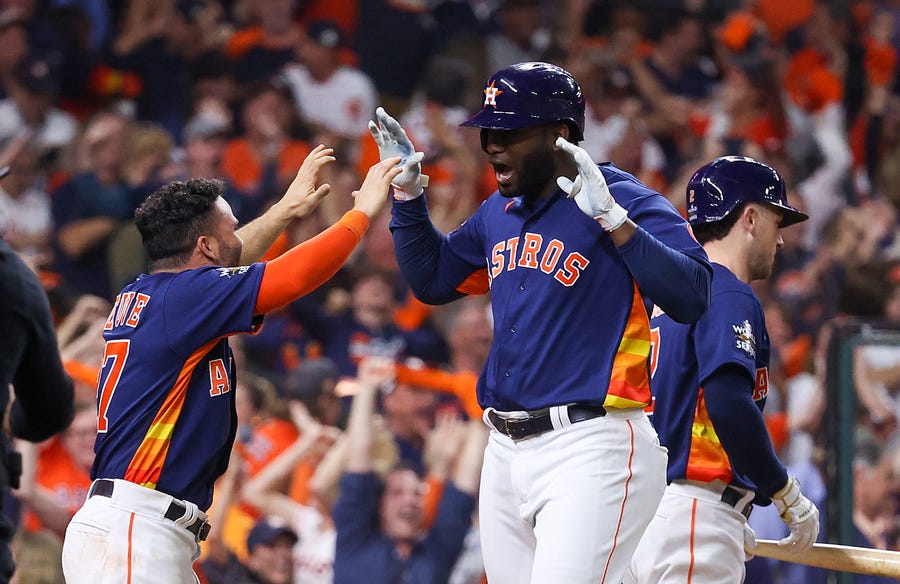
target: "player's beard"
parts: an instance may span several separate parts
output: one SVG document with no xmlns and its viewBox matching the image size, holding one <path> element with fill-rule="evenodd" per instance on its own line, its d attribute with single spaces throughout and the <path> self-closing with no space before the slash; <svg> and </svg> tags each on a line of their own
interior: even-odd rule
<svg viewBox="0 0 900 584">
<path fill-rule="evenodd" d="M 548 189 L 548 185 L 555 180 L 556 169 L 553 149 L 547 145 L 539 147 L 524 157 L 517 171 L 518 180 L 513 190 L 500 188 L 500 194 L 505 197 L 523 196 L 530 203 L 542 197 Z"/>
<path fill-rule="evenodd" d="M 775 255 L 771 250 L 758 249 L 749 257 L 749 273 L 750 281 L 761 280 L 768 279 L 773 270 Z"/>
</svg>

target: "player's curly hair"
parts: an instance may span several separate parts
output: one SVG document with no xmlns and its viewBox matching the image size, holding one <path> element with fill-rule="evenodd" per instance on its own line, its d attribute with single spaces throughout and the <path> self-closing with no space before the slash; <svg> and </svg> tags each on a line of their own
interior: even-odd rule
<svg viewBox="0 0 900 584">
<path fill-rule="evenodd" d="M 217 179 L 191 179 L 187 181 L 176 181 L 166 184 L 147 197 L 135 211 L 135 223 L 141 235 L 144 247 L 150 259 L 151 269 L 156 269 L 164 266 L 178 266 L 189 259 L 198 237 L 208 233 L 211 227 L 210 221 L 216 201 L 224 191 L 224 183 Z"/>
</svg>

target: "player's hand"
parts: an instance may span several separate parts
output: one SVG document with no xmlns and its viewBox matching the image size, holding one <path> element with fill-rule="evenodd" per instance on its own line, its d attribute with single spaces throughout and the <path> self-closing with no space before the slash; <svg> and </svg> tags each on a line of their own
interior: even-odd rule
<svg viewBox="0 0 900 584">
<path fill-rule="evenodd" d="M 326 164 L 335 161 L 332 148 L 327 148 L 320 143 L 308 154 L 282 199 L 276 203 L 283 211 L 287 219 L 301 218 L 306 217 L 314 211 L 322 199 L 330 192 L 331 188 L 329 184 L 323 184 L 317 187 L 318 175 L 320 171 Z"/>
<path fill-rule="evenodd" d="M 607 231 L 613 231 L 622 225 L 627 219 L 627 213 L 625 209 L 616 203 L 600 170 L 585 150 L 561 137 L 556 140 L 556 146 L 572 156 L 578 170 L 578 175 L 574 181 L 564 176 L 557 177 L 557 184 L 570 198 L 574 198 L 577 205 L 586 215 L 599 221 L 602 227 Z"/>
<path fill-rule="evenodd" d="M 396 119 L 389 115 L 381 106 L 376 109 L 376 121 L 369 121 L 368 127 L 378 147 L 381 160 L 399 156 L 402 172 L 393 180 L 394 196 L 397 200 L 411 200 L 423 194 L 423 187 L 428 186 L 428 176 L 421 174 L 421 162 L 424 157 L 424 153 L 416 151 L 405 131 Z"/>
<path fill-rule="evenodd" d="M 805 496 L 800 492 L 800 482 L 794 477 L 790 477 L 783 488 L 774 495 L 772 499 L 782 519 L 789 527 L 791 532 L 789 536 L 779 541 L 778 545 L 786 549 L 790 553 L 796 555 L 808 550 L 816 540 L 819 530 L 819 512 L 815 505 Z"/>
<path fill-rule="evenodd" d="M 384 207 L 391 182 L 401 173 L 402 169 L 399 165 L 400 157 L 391 157 L 373 165 L 369 170 L 359 190 L 352 193 L 355 199 L 354 209 L 364 212 L 371 218 L 376 217 Z"/>
<path fill-rule="evenodd" d="M 743 525 L 743 545 L 745 556 L 745 562 L 748 562 L 754 558 L 754 552 L 757 547 L 756 536 L 755 532 L 748 523 L 744 522 Z"/>
</svg>

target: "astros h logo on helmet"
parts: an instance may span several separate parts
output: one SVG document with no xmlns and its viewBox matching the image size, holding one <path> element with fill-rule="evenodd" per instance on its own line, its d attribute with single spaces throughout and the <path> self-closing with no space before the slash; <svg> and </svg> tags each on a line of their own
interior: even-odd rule
<svg viewBox="0 0 900 584">
<path fill-rule="evenodd" d="M 495 87 L 495 83 L 493 80 L 490 85 L 486 87 L 483 91 L 486 97 L 483 105 L 486 106 L 490 105 L 495 108 L 497 107 L 496 98 L 499 95 L 503 93 L 503 91 Z"/>
</svg>

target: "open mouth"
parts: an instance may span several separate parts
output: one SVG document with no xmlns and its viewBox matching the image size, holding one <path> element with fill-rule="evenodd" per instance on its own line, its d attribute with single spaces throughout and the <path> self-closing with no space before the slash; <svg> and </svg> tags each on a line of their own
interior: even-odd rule
<svg viewBox="0 0 900 584">
<path fill-rule="evenodd" d="M 506 185 L 511 181 L 514 174 L 513 168 L 507 165 L 503 164 L 498 164 L 494 163 L 493 166 L 498 184 L 502 185 Z"/>
</svg>

